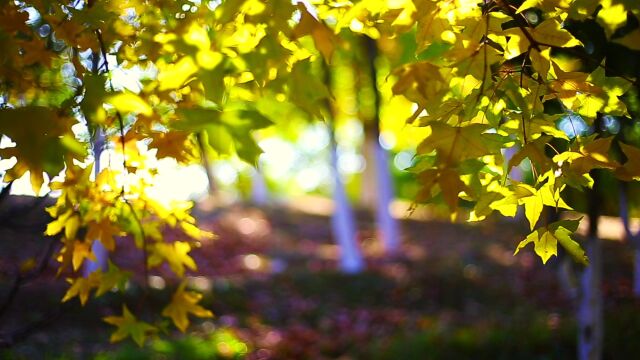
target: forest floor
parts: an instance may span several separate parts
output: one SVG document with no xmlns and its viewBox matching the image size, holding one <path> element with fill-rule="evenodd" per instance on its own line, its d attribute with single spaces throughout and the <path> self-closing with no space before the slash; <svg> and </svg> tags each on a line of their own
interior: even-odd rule
<svg viewBox="0 0 640 360">
<path fill-rule="evenodd" d="M 199 269 L 189 274 L 189 285 L 205 293 L 203 304 L 215 313 L 214 319 L 195 320 L 187 335 L 170 330 L 167 336 L 150 341 L 143 349 L 130 342 L 108 344 L 111 327 L 100 320 L 119 311 L 123 299 L 133 311 L 153 313 L 166 301 L 176 283 L 153 276 L 147 293 L 134 283 L 122 294 L 109 294 L 82 307 L 76 299 L 60 305 L 59 300 L 66 289 L 64 280 L 55 278 L 53 270 L 22 288 L 16 300 L 0 320 L 0 335 L 44 318 L 49 320 L 12 348 L 0 351 L 0 359 L 392 359 L 556 359 L 575 358 L 575 307 L 570 285 L 576 279 L 570 274 L 579 267 L 553 257 L 545 267 L 530 248 L 513 257 L 513 251 L 528 229 L 516 223 L 491 220 L 479 225 L 405 219 L 401 223 L 403 237 L 401 252 L 393 258 L 384 257 L 375 235 L 375 224 L 369 212 L 358 211 L 358 240 L 366 255 L 367 271 L 355 276 L 336 272 L 338 250 L 332 239 L 329 217 L 285 207 L 256 207 L 237 205 L 197 213 L 201 227 L 213 231 L 218 237 L 191 252 Z M 640 304 L 631 294 L 631 253 L 627 245 L 619 241 L 604 241 L 605 358 L 618 359 L 640 351 Z M 23 217 L 9 216 L 0 228 L 0 305 L 6 296 L 12 267 L 43 251 L 42 223 L 32 224 Z M 139 270 L 133 278 L 142 279 L 141 259 L 132 255 L 122 238 L 113 262 Z M 563 272 L 567 276 L 563 286 L 558 280 Z"/>
</svg>

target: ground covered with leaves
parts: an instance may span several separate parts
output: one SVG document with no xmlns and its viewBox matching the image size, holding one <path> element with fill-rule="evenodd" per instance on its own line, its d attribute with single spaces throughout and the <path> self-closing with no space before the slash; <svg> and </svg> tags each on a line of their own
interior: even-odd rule
<svg viewBox="0 0 640 360">
<path fill-rule="evenodd" d="M 152 272 L 147 290 L 143 285 L 142 259 L 131 257 L 125 246 L 119 246 L 112 260 L 117 264 L 140 265 L 124 293 L 112 293 L 81 307 L 77 298 L 60 305 L 59 300 L 66 290 L 63 279 L 56 279 L 53 269 L 21 287 L 16 299 L 0 319 L 0 330 L 3 334 L 39 321 L 39 327 L 28 330 L 25 339 L 0 352 L 1 359 L 376 359 L 445 359 L 454 358 L 495 359 L 546 359 L 575 358 L 575 330 L 571 267 L 554 258 L 544 267 L 532 252 L 511 255 L 527 229 L 514 223 L 491 222 L 479 226 L 409 220 L 402 221 L 403 247 L 398 257 L 384 257 L 375 238 L 374 221 L 366 211 L 359 212 L 359 240 L 367 256 L 367 272 L 349 276 L 336 271 L 337 250 L 331 237 L 329 218 L 279 207 L 261 208 L 240 205 L 209 211 L 200 211 L 201 226 L 218 234 L 215 240 L 203 242 L 192 254 L 199 267 L 189 278 L 188 286 L 204 293 L 203 305 L 215 314 L 215 318 L 195 322 L 184 335 L 165 323 L 166 333 L 140 348 L 129 340 L 111 345 L 108 340 L 113 328 L 101 319 L 119 312 L 121 300 L 137 312 L 157 313 L 178 284 L 172 280 L 169 268 Z M 605 241 L 605 358 L 623 358 L 640 351 L 640 304 L 631 294 L 631 253 L 627 244 Z M 14 266 L 31 267 L 28 254 L 37 258 L 44 248 L 38 225 L 14 220 L 2 227 L 0 295 L 3 302 L 10 286 Z"/>
</svg>

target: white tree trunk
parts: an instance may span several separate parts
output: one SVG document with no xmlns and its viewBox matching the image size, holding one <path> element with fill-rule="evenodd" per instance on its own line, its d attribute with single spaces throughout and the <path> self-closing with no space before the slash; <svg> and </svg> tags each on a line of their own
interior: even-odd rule
<svg viewBox="0 0 640 360">
<path fill-rule="evenodd" d="M 390 170 L 389 157 L 387 152 L 380 144 L 377 138 L 373 143 L 374 148 L 375 160 L 377 199 L 376 215 L 378 235 L 382 240 L 385 252 L 388 255 L 398 253 L 400 244 L 400 234 L 398 221 L 391 215 L 391 206 L 394 199 L 394 191 L 392 174 Z"/>
<path fill-rule="evenodd" d="M 635 297 L 640 297 L 640 230 L 634 233 L 631 228 L 629 213 L 627 194 L 627 186 L 625 182 L 620 182 L 619 197 L 619 214 L 622 221 L 626 239 L 631 245 L 634 251 L 634 262 L 633 285 L 633 293 Z"/>
<path fill-rule="evenodd" d="M 269 202 L 269 195 L 268 191 L 264 177 L 258 166 L 252 173 L 251 186 L 251 200 L 253 204 L 260 206 L 266 206 Z"/>
<path fill-rule="evenodd" d="M 353 212 L 348 200 L 338 167 L 338 159 L 337 148 L 334 137 L 333 130 L 329 128 L 331 139 L 331 169 L 333 181 L 333 196 L 335 207 L 332 217 L 332 227 L 333 235 L 339 245 L 340 253 L 339 264 L 340 270 L 346 273 L 358 273 L 364 270 L 364 261 L 359 247 L 357 243 L 357 239 L 355 219 Z"/>
<path fill-rule="evenodd" d="M 634 250 L 634 264 L 633 287 L 633 293 L 635 297 L 640 297 L 640 248 L 636 247 Z"/>
<path fill-rule="evenodd" d="M 365 35 L 364 43 L 368 57 L 369 74 L 374 96 L 374 115 L 372 121 L 372 131 L 364 131 L 371 136 L 369 142 L 374 159 L 374 164 L 370 164 L 375 168 L 375 175 L 376 179 L 375 188 L 376 214 L 378 236 L 382 241 L 386 255 L 390 255 L 398 252 L 400 243 L 399 225 L 396 219 L 391 216 L 390 209 L 394 196 L 393 180 L 390 169 L 388 154 L 384 148 L 380 145 L 380 127 L 381 121 L 380 117 L 381 105 L 381 100 L 377 82 L 378 76 L 375 61 L 378 55 L 378 48 L 375 40 Z M 367 140 L 365 137 L 365 145 L 367 145 Z"/>
<path fill-rule="evenodd" d="M 578 358 L 581 360 L 596 360 L 601 358 L 602 354 L 602 347 L 604 330 L 602 295 L 601 288 L 602 260 L 601 245 L 597 236 L 591 235 L 587 238 L 586 251 L 590 261 L 590 265 L 584 268 L 580 278 L 578 313 Z"/>
<path fill-rule="evenodd" d="M 578 294 L 578 311 L 577 315 L 578 329 L 578 360 L 599 360 L 602 356 L 604 331 L 603 308 L 603 301 L 601 288 L 602 274 L 602 256 L 601 243 L 598 237 L 598 223 L 600 212 L 600 198 L 598 190 L 598 174 L 593 172 L 594 185 L 589 194 L 587 215 L 589 219 L 587 240 L 585 246 L 586 253 L 589 259 L 589 265 L 585 267 L 580 275 Z"/>
<path fill-rule="evenodd" d="M 92 251 L 96 259 L 95 261 L 87 260 L 84 269 L 85 276 L 87 276 L 93 272 L 100 270 L 106 272 L 108 260 L 108 251 L 99 239 L 94 239 L 92 246 Z M 94 175 L 96 179 L 101 170 L 101 164 L 100 157 L 102 153 L 105 142 L 105 134 L 99 126 L 96 130 L 93 147 L 94 157 Z"/>
</svg>

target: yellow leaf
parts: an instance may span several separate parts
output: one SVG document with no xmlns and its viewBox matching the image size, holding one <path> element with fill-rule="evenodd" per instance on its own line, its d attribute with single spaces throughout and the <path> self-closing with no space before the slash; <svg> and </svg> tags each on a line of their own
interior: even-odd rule
<svg viewBox="0 0 640 360">
<path fill-rule="evenodd" d="M 59 216 L 47 225 L 47 227 L 45 231 L 45 235 L 49 236 L 53 236 L 61 232 L 64 227 L 67 220 L 73 213 L 72 209 L 68 211 Z"/>
<path fill-rule="evenodd" d="M 74 215 L 70 217 L 69 217 L 65 223 L 65 237 L 70 240 L 75 239 L 78 229 L 80 225 L 80 218 L 78 215 Z"/>
<path fill-rule="evenodd" d="M 153 109 L 142 98 L 135 94 L 127 92 L 112 96 L 107 99 L 107 102 L 113 105 L 119 112 L 124 113 L 129 113 L 131 112 L 141 114 L 147 116 L 151 116 L 153 113 Z"/>
<path fill-rule="evenodd" d="M 551 256 L 556 255 L 557 257 L 557 240 L 555 236 L 549 231 L 545 228 L 540 228 L 528 235 L 525 240 L 521 241 L 518 245 L 513 255 L 515 255 L 523 248 L 530 243 L 534 242 L 534 250 L 538 256 L 542 259 L 543 263 L 547 262 Z"/>
<path fill-rule="evenodd" d="M 462 99 L 463 99 L 470 95 L 473 90 L 480 87 L 482 82 L 471 75 L 467 75 L 463 78 L 459 77 L 454 77 L 450 83 L 451 89 L 453 94 Z"/>
<path fill-rule="evenodd" d="M 95 284 L 88 278 L 79 277 L 74 279 L 66 279 L 72 286 L 66 291 L 65 295 L 61 301 L 65 302 L 71 299 L 76 296 L 78 296 L 82 305 L 84 305 L 88 299 L 91 291 Z"/>
<path fill-rule="evenodd" d="M 547 19 L 539 25 L 532 29 L 531 33 L 535 40 L 548 45 L 560 47 L 570 47 L 582 45 L 582 43 L 578 40 L 568 31 L 562 28 L 559 22 L 555 19 Z"/>
<path fill-rule="evenodd" d="M 438 182 L 442 192 L 445 202 L 449 207 L 452 212 L 455 212 L 457 207 L 458 201 L 458 196 L 460 192 L 465 191 L 469 191 L 468 187 L 461 180 L 459 174 L 455 170 L 447 168 L 442 170 L 439 175 Z"/>
<path fill-rule="evenodd" d="M 448 164 L 454 164 L 467 159 L 480 157 L 486 155 L 495 153 L 502 144 L 500 142 L 501 136 L 493 133 L 485 133 L 487 126 L 482 124 L 472 124 L 465 126 L 451 126 L 441 122 L 433 121 L 429 126 L 432 130 L 431 134 L 420 143 L 417 150 L 419 154 L 427 154 L 435 150 L 443 163 Z"/>
<path fill-rule="evenodd" d="M 534 195 L 526 197 L 520 199 L 520 203 L 524 204 L 525 210 L 525 215 L 528 220 L 530 225 L 530 229 L 533 229 L 538 221 L 543 209 L 543 203 L 542 192 L 536 191 Z"/>
<path fill-rule="evenodd" d="M 158 75 L 159 89 L 161 91 L 180 88 L 198 69 L 198 68 L 193 60 L 190 56 L 185 56 L 176 63 L 163 66 L 159 64 L 160 71 Z"/>
<path fill-rule="evenodd" d="M 547 48 L 539 52 L 536 48 L 530 50 L 529 57 L 533 67 L 540 75 L 543 81 L 547 79 L 550 67 L 550 48 Z"/>
<path fill-rule="evenodd" d="M 625 181 L 629 181 L 636 180 L 640 179 L 640 149 L 634 146 L 619 142 L 621 149 L 626 156 L 627 160 L 622 166 L 618 167 L 615 171 L 616 176 L 620 179 Z"/>
<path fill-rule="evenodd" d="M 194 22 L 192 23 L 187 32 L 183 37 L 185 43 L 195 46 L 201 50 L 210 50 L 211 44 L 209 37 L 205 28 Z"/>
<path fill-rule="evenodd" d="M 88 229 L 86 239 L 91 240 L 98 240 L 104 245 L 107 250 L 112 251 L 115 249 L 115 241 L 114 236 L 120 235 L 120 229 L 112 224 L 110 220 L 105 218 L 97 222 L 89 222 Z"/>
<path fill-rule="evenodd" d="M 542 234 L 538 240 L 534 242 L 534 250 L 542 260 L 545 265 L 552 255 L 557 255 L 557 239 L 548 231 Z"/>
<path fill-rule="evenodd" d="M 612 5 L 613 1 L 609 0 L 602 1 L 602 9 L 598 12 L 597 17 L 597 22 L 602 25 L 608 37 L 609 37 L 620 27 L 626 23 L 627 18 L 625 6 L 623 4 L 619 4 Z"/>
<path fill-rule="evenodd" d="M 510 59 L 514 58 L 527 51 L 530 45 L 529 41 L 524 34 L 520 33 L 512 33 L 507 43 L 505 51 L 505 59 Z"/>
<path fill-rule="evenodd" d="M 180 331 L 184 332 L 189 325 L 190 321 L 187 315 L 191 314 L 198 317 L 208 318 L 213 316 L 212 312 L 197 304 L 203 295 L 190 291 L 185 291 L 186 282 L 183 282 L 173 295 L 171 303 L 163 309 L 162 314 L 164 316 L 170 317 L 176 326 Z"/>
<path fill-rule="evenodd" d="M 74 270 L 78 270 L 83 263 L 85 259 L 88 259 L 94 261 L 96 260 L 95 256 L 92 251 L 90 242 L 80 241 L 74 241 L 73 245 L 72 264 Z"/>
<path fill-rule="evenodd" d="M 518 14 L 525 10 L 535 7 L 539 7 L 540 4 L 542 0 L 525 0 L 516 11 L 516 14 Z"/>
<path fill-rule="evenodd" d="M 208 50 L 201 50 L 197 52 L 196 56 L 196 60 L 199 66 L 204 69 L 210 70 L 214 69 L 217 65 L 221 63 L 223 59 L 223 55 L 221 53 L 212 51 L 207 49 Z"/>
<path fill-rule="evenodd" d="M 150 266 L 156 266 L 166 261 L 174 273 L 181 277 L 184 275 L 185 267 L 195 271 L 196 265 L 194 260 L 188 254 L 192 247 L 186 242 L 176 241 L 172 243 L 168 243 L 160 242 L 153 245 L 149 259 Z"/>
</svg>

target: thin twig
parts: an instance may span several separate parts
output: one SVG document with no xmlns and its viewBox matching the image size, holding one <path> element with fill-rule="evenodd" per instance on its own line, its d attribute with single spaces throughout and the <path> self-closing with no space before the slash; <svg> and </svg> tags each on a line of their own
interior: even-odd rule
<svg viewBox="0 0 640 360">
<path fill-rule="evenodd" d="M 16 269 L 16 274 L 10 288 L 6 298 L 0 306 L 0 319 L 4 316 L 9 308 L 12 304 L 21 286 L 31 281 L 40 275 L 45 271 L 54 252 L 55 246 L 57 243 L 57 237 L 48 237 L 50 241 L 46 249 L 35 268 L 25 274 L 20 273 L 19 269 Z"/>
</svg>

